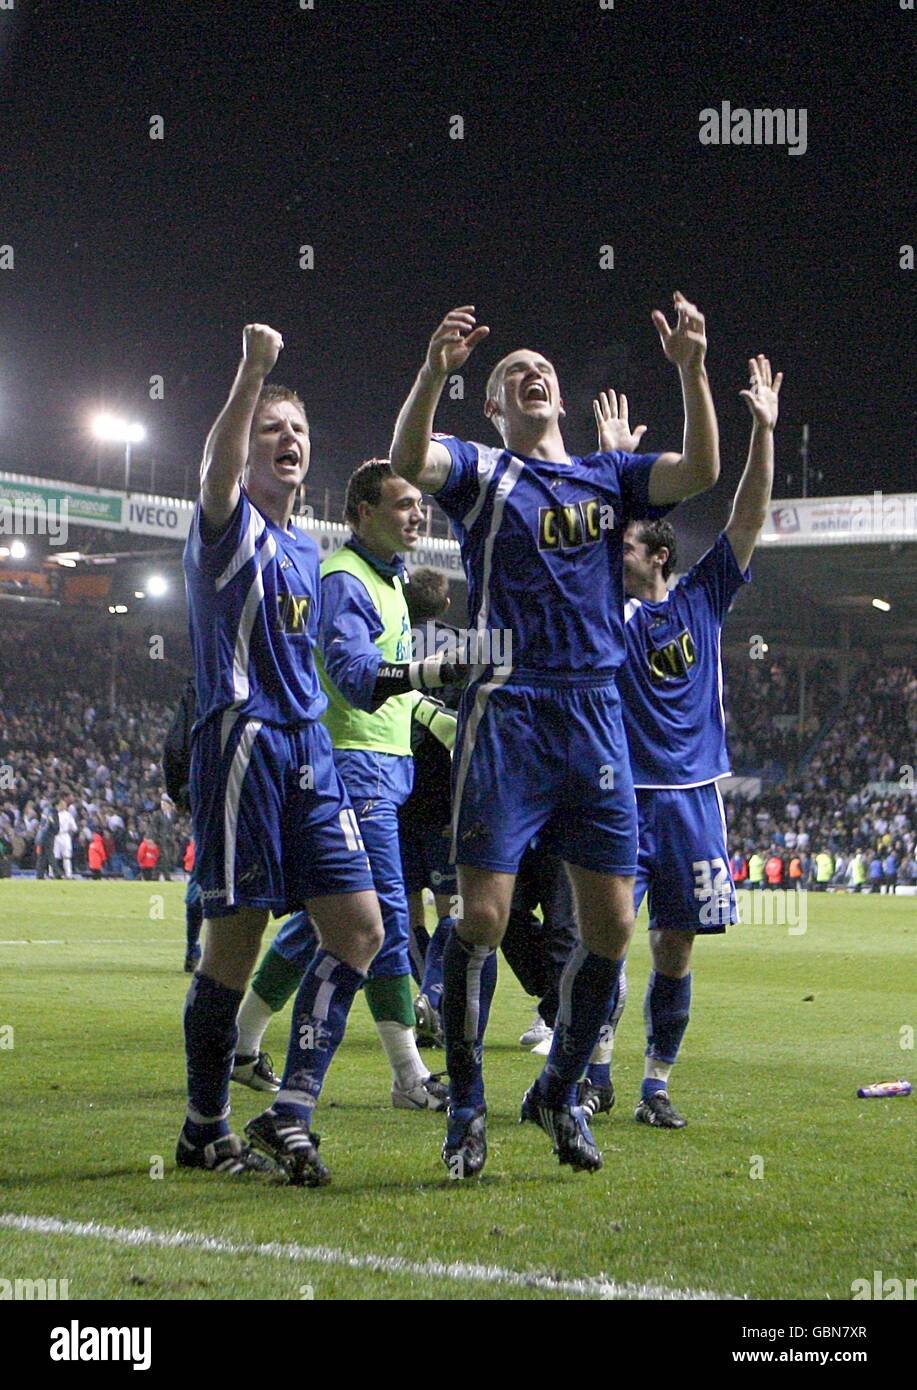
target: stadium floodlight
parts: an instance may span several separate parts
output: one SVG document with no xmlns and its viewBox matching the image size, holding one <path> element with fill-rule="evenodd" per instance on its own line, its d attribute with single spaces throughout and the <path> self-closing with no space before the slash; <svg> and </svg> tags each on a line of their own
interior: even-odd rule
<svg viewBox="0 0 917 1390">
<path fill-rule="evenodd" d="M 142 441 L 146 434 L 144 426 L 138 422 L 129 422 L 106 412 L 94 417 L 92 424 L 93 435 L 100 441 L 107 442 L 123 443 L 125 448 L 125 491 L 130 491 L 131 445 Z"/>
<path fill-rule="evenodd" d="M 113 605 L 109 605 L 108 610 L 110 614 L 123 614 L 128 612 L 127 606 L 123 604 L 117 604 Z"/>
<path fill-rule="evenodd" d="M 168 585 L 167 580 L 161 575 L 155 574 L 150 576 L 146 583 L 146 594 L 152 597 L 162 597 L 168 590 Z"/>
<path fill-rule="evenodd" d="M 145 428 L 138 422 L 129 422 L 106 413 L 95 416 L 92 425 L 94 436 L 100 440 L 106 442 L 135 443 L 140 442 L 145 438 Z"/>
<path fill-rule="evenodd" d="M 144 590 L 134 590 L 134 597 L 137 599 L 142 599 L 146 597 L 146 594 Z"/>
<path fill-rule="evenodd" d="M 0 558 L 8 558 L 10 555 L 10 551 L 9 547 L 4 546 L 0 548 Z"/>
<path fill-rule="evenodd" d="M 12 541 L 9 551 L 10 557 L 17 560 L 26 558 L 28 553 L 26 545 L 20 540 L 17 539 Z"/>
<path fill-rule="evenodd" d="M 78 565 L 75 559 L 68 556 L 56 556 L 55 558 L 58 565 L 63 567 L 74 568 Z"/>
<path fill-rule="evenodd" d="M 891 605 L 888 601 L 880 598 L 872 598 L 872 606 L 882 612 L 886 612 L 890 611 Z"/>
</svg>

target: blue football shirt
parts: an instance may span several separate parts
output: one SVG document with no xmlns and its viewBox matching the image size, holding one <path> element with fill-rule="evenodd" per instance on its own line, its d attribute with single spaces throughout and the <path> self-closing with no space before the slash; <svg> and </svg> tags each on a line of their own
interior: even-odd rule
<svg viewBox="0 0 917 1390">
<path fill-rule="evenodd" d="M 741 586 L 750 580 L 750 570 L 740 571 L 731 546 L 724 532 L 693 568 L 678 581 L 660 603 L 631 599 L 625 604 L 626 662 L 617 675 L 635 788 L 696 787 L 730 773 L 725 731 L 721 638 L 722 624 Z"/>
<path fill-rule="evenodd" d="M 220 711 L 233 710 L 270 724 L 287 726 L 318 719 L 328 704 L 318 678 L 314 655 L 320 616 L 319 554 L 315 541 L 291 525 L 285 532 L 260 512 L 243 490 L 236 508 L 225 529 L 212 544 L 205 539 L 200 501 L 196 506 L 183 558 L 195 674 L 199 723 Z"/>
<path fill-rule="evenodd" d="M 474 630 L 512 634 L 511 682 L 533 674 L 584 676 L 617 669 L 625 658 L 623 619 L 623 533 L 629 521 L 664 515 L 670 508 L 649 506 L 648 481 L 657 454 L 598 453 L 564 462 L 527 458 L 502 448 L 461 441 L 453 436 L 435 435 L 453 459 L 449 478 L 434 496 L 452 522 L 467 578 L 469 622 Z"/>
</svg>

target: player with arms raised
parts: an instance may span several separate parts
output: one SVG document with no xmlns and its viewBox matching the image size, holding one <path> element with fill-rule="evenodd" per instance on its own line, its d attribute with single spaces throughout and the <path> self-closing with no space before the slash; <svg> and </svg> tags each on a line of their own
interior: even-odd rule
<svg viewBox="0 0 917 1390">
<path fill-rule="evenodd" d="M 602 1163 L 575 1090 L 603 1024 L 614 1010 L 620 972 L 633 928 L 633 885 L 636 866 L 636 810 L 614 676 L 624 657 L 622 539 L 628 521 L 651 516 L 711 486 L 719 474 L 717 428 L 704 362 L 706 344 L 702 314 L 676 294 L 677 326 L 655 316 L 664 351 L 679 370 L 686 407 L 683 452 L 642 456 L 619 452 L 580 458 L 567 454 L 559 422 L 565 412 L 555 369 L 541 353 L 522 349 L 498 361 L 487 383 L 485 413 L 503 438 L 502 448 L 431 436 L 435 411 L 448 374 L 459 369 L 490 330 L 476 326 L 473 305 L 452 310 L 433 335 L 421 370 L 397 421 L 390 457 L 394 470 L 437 498 L 459 539 L 468 583 L 471 620 L 485 647 L 462 700 L 454 758 L 453 857 L 457 861 L 462 912 L 444 952 L 444 1023 L 451 1101 L 443 1158 L 453 1177 L 479 1173 L 486 1157 L 482 1043 L 496 980 L 495 950 L 505 931 L 519 859 L 535 834 L 566 862 L 574 890 L 581 941 L 563 973 L 553 1045 L 544 1070 L 524 1099 L 521 1117 L 545 1129 L 561 1162 L 586 1171 Z M 488 664 L 487 634 L 511 633 L 513 665 Z"/>
<path fill-rule="evenodd" d="M 281 1089 L 272 1108 L 245 1127 L 251 1142 L 275 1159 L 294 1184 L 318 1185 L 329 1180 L 309 1126 L 327 1068 L 342 1037 L 350 1007 L 383 938 L 379 904 L 351 804 L 333 763 L 330 739 L 319 719 L 326 706 L 315 663 L 320 601 L 319 558 L 315 542 L 290 524 L 294 498 L 311 461 L 309 430 L 302 402 L 290 389 L 265 383 L 283 345 L 279 333 L 256 323 L 244 329 L 244 353 L 228 400 L 207 438 L 201 474 L 201 490 L 184 556 L 198 713 L 193 733 L 190 793 L 199 881 L 206 929 L 203 957 L 189 989 L 184 1016 L 189 1104 L 177 1151 L 178 1165 L 239 1174 L 252 1167 L 274 1167 L 229 1131 L 229 1082 L 237 1040 L 236 1016 L 267 919 L 307 905 L 320 930 L 321 946 L 306 972 L 294 1004 L 290 1047 Z"/>
<path fill-rule="evenodd" d="M 741 393 L 754 417 L 749 453 L 727 526 L 710 549 L 670 591 L 666 581 L 676 561 L 675 533 L 667 521 L 633 522 L 624 534 L 625 621 L 627 660 L 617 674 L 638 807 L 639 847 L 635 908 L 647 894 L 652 965 L 643 1008 L 648 1030 L 644 1077 L 635 1119 L 654 1126 L 682 1129 L 686 1122 L 668 1098 L 668 1079 L 688 1023 L 691 995 L 690 961 L 695 934 L 721 933 L 737 920 L 734 888 L 729 868 L 724 808 L 716 780 L 730 773 L 724 724 L 721 628 L 738 591 L 750 578 L 748 567 L 763 524 L 772 489 L 775 429 L 782 373 L 773 378 L 766 356 L 749 360 L 750 387 Z M 594 402 L 601 450 L 627 448 L 635 441 L 628 424 L 626 399 L 609 392 Z M 598 1061 L 589 1068 L 580 1099 L 591 1114 L 611 1108 L 613 1092 L 606 1062 Z"/>
</svg>

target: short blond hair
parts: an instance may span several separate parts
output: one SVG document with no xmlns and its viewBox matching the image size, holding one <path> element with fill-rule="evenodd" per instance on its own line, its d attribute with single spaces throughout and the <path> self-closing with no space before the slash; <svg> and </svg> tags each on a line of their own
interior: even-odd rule
<svg viewBox="0 0 917 1390">
<path fill-rule="evenodd" d="M 269 382 L 265 384 L 260 391 L 253 416 L 253 422 L 261 411 L 272 404 L 283 401 L 289 401 L 301 411 L 308 430 L 309 424 L 305 409 L 304 403 L 294 389 L 278 383 Z"/>
</svg>

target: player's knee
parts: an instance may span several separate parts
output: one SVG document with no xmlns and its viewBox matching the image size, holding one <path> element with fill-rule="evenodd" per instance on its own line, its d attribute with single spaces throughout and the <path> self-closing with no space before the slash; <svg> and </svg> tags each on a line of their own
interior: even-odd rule
<svg viewBox="0 0 917 1390">
<path fill-rule="evenodd" d="M 674 930 L 661 930 L 650 933 L 651 952 L 654 969 L 663 974 L 677 977 L 687 972 L 689 967 L 693 940 L 693 933 Z"/>
<path fill-rule="evenodd" d="M 381 950 L 384 940 L 384 930 L 381 918 L 377 919 L 368 923 L 365 929 L 365 949 L 373 958 Z"/>
<path fill-rule="evenodd" d="M 508 915 L 500 903 L 485 899 L 478 901 L 464 902 L 464 912 L 457 918 L 456 927 L 458 935 L 467 942 L 474 945 L 485 945 L 496 949 L 502 940 L 506 929 Z"/>
<path fill-rule="evenodd" d="M 375 957 L 383 946 L 385 934 L 380 912 L 368 910 L 354 919 L 348 926 L 346 933 L 348 949 L 352 956 L 365 962 L 367 966 Z"/>
<path fill-rule="evenodd" d="M 580 930 L 581 941 L 586 948 L 598 954 L 616 958 L 628 948 L 634 929 L 634 913 L 624 910 L 602 920 L 582 923 Z"/>
</svg>

